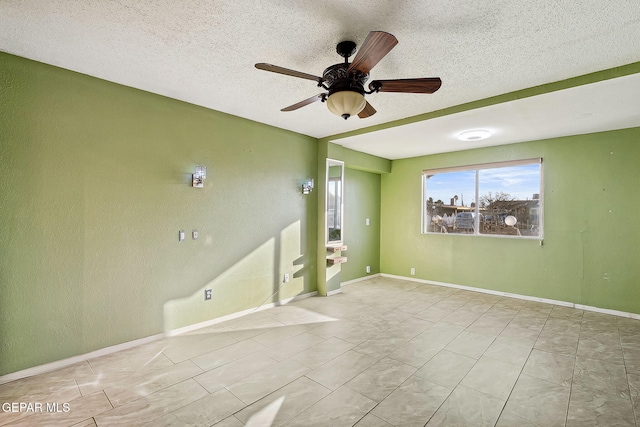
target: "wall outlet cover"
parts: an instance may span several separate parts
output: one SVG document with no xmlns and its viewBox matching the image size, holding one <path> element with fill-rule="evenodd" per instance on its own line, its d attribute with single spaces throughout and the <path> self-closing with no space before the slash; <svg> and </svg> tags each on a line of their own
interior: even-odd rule
<svg viewBox="0 0 640 427">
<path fill-rule="evenodd" d="M 283 282 L 286 283 L 288 283 L 290 280 L 290 275 L 288 274 L 284 274 Z"/>
<path fill-rule="evenodd" d="M 212 289 L 205 289 L 205 301 L 213 299 L 212 298 Z"/>
<path fill-rule="evenodd" d="M 370 266 L 366 266 L 366 273 L 370 273 L 371 271 Z"/>
<path fill-rule="evenodd" d="M 415 268 L 412 267 L 410 270 L 410 274 L 413 275 L 415 275 Z"/>
</svg>

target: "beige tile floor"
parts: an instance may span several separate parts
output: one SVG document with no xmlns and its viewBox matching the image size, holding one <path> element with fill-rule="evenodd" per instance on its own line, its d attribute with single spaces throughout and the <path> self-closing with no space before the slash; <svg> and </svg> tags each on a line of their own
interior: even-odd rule
<svg viewBox="0 0 640 427">
<path fill-rule="evenodd" d="M 519 426 L 639 426 L 640 412 L 640 321 L 569 308 L 387 278 L 377 277 L 344 287 L 342 294 L 306 299 L 185 334 L 91 360 L 50 373 L 0 385 L 0 402 L 68 402 L 70 411 L 55 413 L 0 413 L 0 425 L 13 426 L 243 426 Z"/>
</svg>

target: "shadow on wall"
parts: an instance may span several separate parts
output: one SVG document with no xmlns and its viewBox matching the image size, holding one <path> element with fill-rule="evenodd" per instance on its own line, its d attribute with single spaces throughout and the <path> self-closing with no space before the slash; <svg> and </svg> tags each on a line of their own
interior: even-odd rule
<svg viewBox="0 0 640 427">
<path fill-rule="evenodd" d="M 190 295 L 168 301 L 163 305 L 164 327 L 165 332 L 196 323 L 264 305 L 310 292 L 308 281 L 312 269 L 305 266 L 313 259 L 304 253 L 303 232 L 300 220 L 296 221 L 282 230 L 279 235 L 269 239 L 211 280 L 194 291 Z M 214 238 L 211 234 L 203 236 L 204 245 L 214 245 Z M 212 300 L 205 301 L 205 289 L 212 289 Z M 295 260 L 291 264 L 286 260 Z M 289 276 L 285 282 L 285 274 Z M 271 282 L 270 287 L 264 285 Z"/>
<path fill-rule="evenodd" d="M 315 290 L 314 269 L 317 197 L 302 195 L 299 180 L 317 175 L 317 141 L 312 138 L 182 102 L 1 53 L 0 70 L 8 90 L 0 92 L 1 104 L 11 106 L 0 114 L 0 128 L 8 130 L 3 134 L 0 181 L 9 191 L 0 191 L 0 259 L 3 290 L 0 300 L 0 375 L 17 371 L 162 333 L 165 329 L 194 324 L 258 306 L 264 302 Z M 204 188 L 192 189 L 189 180 L 197 165 L 208 167 Z M 204 288 L 213 290 L 212 301 L 204 301 Z M 185 230 L 186 240 L 178 243 L 178 230 Z M 290 283 L 281 284 L 283 273 L 290 273 Z M 200 232 L 197 240 L 190 239 L 192 230 Z"/>
</svg>

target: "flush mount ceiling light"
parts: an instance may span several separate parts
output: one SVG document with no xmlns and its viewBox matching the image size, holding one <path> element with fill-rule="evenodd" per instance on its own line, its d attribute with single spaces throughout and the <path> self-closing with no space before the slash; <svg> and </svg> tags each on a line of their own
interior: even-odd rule
<svg viewBox="0 0 640 427">
<path fill-rule="evenodd" d="M 463 132 L 458 135 L 457 139 L 461 141 L 476 141 L 483 140 L 488 138 L 492 135 L 490 131 L 486 130 L 472 130 Z"/>
</svg>

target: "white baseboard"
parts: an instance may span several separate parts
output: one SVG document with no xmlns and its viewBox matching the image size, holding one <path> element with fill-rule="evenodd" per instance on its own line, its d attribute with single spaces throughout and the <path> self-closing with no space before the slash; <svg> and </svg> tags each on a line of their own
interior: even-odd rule
<svg viewBox="0 0 640 427">
<path fill-rule="evenodd" d="M 556 305 L 596 312 L 635 319 L 640 319 L 640 314 L 590 306 L 569 302 L 536 297 L 480 288 L 422 279 L 411 277 L 394 275 L 381 273 L 381 276 L 391 278 L 441 286 L 466 290 L 483 293 L 520 299 L 539 302 Z"/>
<path fill-rule="evenodd" d="M 56 361 L 0 376 L 0 385 L 20 379 L 45 373 L 70 366 L 84 361 L 131 348 L 162 339 L 167 335 L 164 333 L 154 335 L 131 341 L 107 347 L 80 355 L 74 356 Z"/>
<path fill-rule="evenodd" d="M 342 292 L 340 288 L 330 291 L 327 292 L 327 297 L 330 296 L 337 294 Z"/>
<path fill-rule="evenodd" d="M 234 313 L 224 316 L 201 322 L 191 325 L 169 331 L 162 335 L 169 337 L 179 335 L 205 327 L 242 317 L 255 312 L 261 311 L 283 305 L 295 301 L 304 299 L 315 296 L 319 293 L 315 291 L 309 293 L 300 295 L 275 302 L 266 304 L 253 308 Z"/>
<path fill-rule="evenodd" d="M 635 319 L 640 320 L 640 314 L 609 309 L 590 306 L 583 305 L 579 304 L 575 304 L 575 308 L 590 311 L 606 314 Z"/>
<path fill-rule="evenodd" d="M 341 282 L 340 286 L 346 286 L 352 284 L 370 279 L 376 277 L 378 277 L 382 274 L 378 273 L 374 273 L 376 274 L 371 274 L 366 276 L 350 280 L 345 282 Z"/>
<path fill-rule="evenodd" d="M 276 302 L 263 305 L 224 316 L 168 331 L 158 334 L 127 342 L 107 347 L 80 355 L 74 356 L 23 370 L 0 376 L 0 385 L 16 380 L 49 372 L 91 359 L 103 356 L 120 351 L 132 348 L 168 337 L 179 335 L 195 330 L 241 317 L 256 312 L 283 305 L 291 302 L 308 298 L 317 295 L 317 291 L 299 295 Z"/>
</svg>

